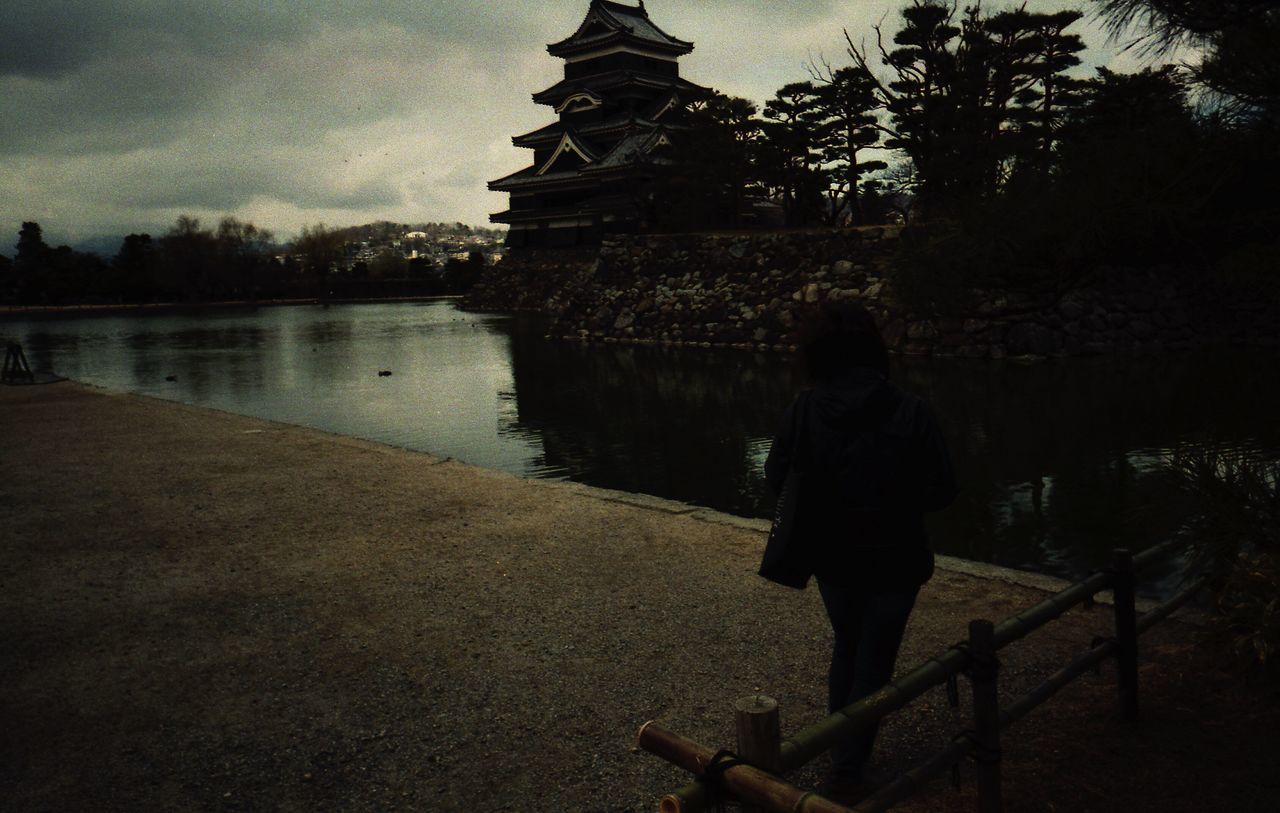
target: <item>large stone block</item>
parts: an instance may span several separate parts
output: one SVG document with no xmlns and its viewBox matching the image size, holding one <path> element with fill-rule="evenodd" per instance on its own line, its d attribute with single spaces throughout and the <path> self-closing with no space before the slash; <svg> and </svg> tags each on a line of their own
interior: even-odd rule
<svg viewBox="0 0 1280 813">
<path fill-rule="evenodd" d="M 1031 355 L 1044 356 L 1053 352 L 1055 344 L 1054 333 L 1039 323 L 1027 321 L 1016 324 L 1010 329 L 1005 338 L 1005 344 L 1009 354 L 1013 356 Z"/>
<path fill-rule="evenodd" d="M 910 323 L 907 327 L 907 337 L 913 341 L 926 341 L 934 339 L 938 336 L 938 329 L 932 320 L 920 320 Z"/>
<path fill-rule="evenodd" d="M 1081 318 L 1085 313 L 1085 306 L 1079 301 L 1073 298 L 1064 298 L 1058 305 L 1058 312 L 1065 321 L 1075 321 Z"/>
</svg>

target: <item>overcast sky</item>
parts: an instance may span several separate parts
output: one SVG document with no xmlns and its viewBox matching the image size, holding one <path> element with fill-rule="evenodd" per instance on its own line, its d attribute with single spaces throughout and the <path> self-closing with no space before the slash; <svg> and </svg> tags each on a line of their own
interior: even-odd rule
<svg viewBox="0 0 1280 813">
<path fill-rule="evenodd" d="M 181 214 L 193 214 L 211 225 L 229 213 L 289 237 L 305 224 L 351 225 L 375 220 L 487 222 L 487 214 L 506 208 L 505 195 L 486 191 L 484 182 L 524 167 L 531 153 L 511 146 L 510 137 L 549 123 L 555 115 L 529 97 L 559 79 L 563 63 L 545 52 L 545 45 L 571 34 L 586 13 L 588 0 L 0 0 L 0 250 L 11 254 L 21 220 L 40 221 L 51 244 L 144 230 L 160 234 Z M 696 43 L 695 52 L 681 60 L 682 75 L 700 84 L 762 102 L 784 83 L 806 78 L 804 64 L 821 53 L 838 66 L 845 63 L 843 27 L 858 41 L 881 19 L 892 30 L 903 0 L 649 0 L 651 18 L 671 35 Z M 1132 59 L 1119 59 L 1094 20 L 1079 28 L 1089 45 L 1088 62 L 1132 70 Z M 1080 0 L 1029 0 L 1030 9 L 1091 8 Z"/>
</svg>

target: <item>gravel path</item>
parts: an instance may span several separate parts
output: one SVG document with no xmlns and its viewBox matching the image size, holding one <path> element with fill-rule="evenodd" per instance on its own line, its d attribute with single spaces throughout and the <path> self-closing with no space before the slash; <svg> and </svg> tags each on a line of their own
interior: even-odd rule
<svg viewBox="0 0 1280 813">
<path fill-rule="evenodd" d="M 784 734 L 821 718 L 829 633 L 816 591 L 786 591 L 753 575 L 763 540 L 758 523 L 568 484 L 528 481 L 417 453 L 294 427 L 64 383 L 37 387 L 0 387 L 0 613 L 0 790 L 8 810 L 183 809 L 653 810 L 657 798 L 689 777 L 632 746 L 637 727 L 650 718 L 716 748 L 732 744 L 732 699 L 761 691 L 781 702 Z M 1044 596 L 1033 588 L 942 570 L 923 592 L 899 665 L 906 668 L 959 639 L 972 617 L 1002 618 Z M 1004 654 L 1006 685 L 1013 691 L 1055 668 L 1107 626 L 1108 611 L 1079 611 Z M 891 769 L 929 752 L 964 723 L 938 690 L 886 725 L 878 759 Z M 816 767 L 794 778 L 810 783 Z"/>
</svg>

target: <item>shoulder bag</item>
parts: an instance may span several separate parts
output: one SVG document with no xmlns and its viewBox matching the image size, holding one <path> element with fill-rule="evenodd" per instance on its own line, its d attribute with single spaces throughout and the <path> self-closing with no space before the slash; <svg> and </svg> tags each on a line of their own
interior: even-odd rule
<svg viewBox="0 0 1280 813">
<path fill-rule="evenodd" d="M 804 590 L 813 572 L 812 562 L 813 538 L 806 530 L 806 497 L 811 488 L 806 486 L 807 476 L 802 455 L 804 450 L 809 396 L 806 391 L 797 401 L 793 421 L 793 444 L 787 474 L 776 504 L 773 520 L 758 573 L 766 579 L 788 587 Z"/>
</svg>

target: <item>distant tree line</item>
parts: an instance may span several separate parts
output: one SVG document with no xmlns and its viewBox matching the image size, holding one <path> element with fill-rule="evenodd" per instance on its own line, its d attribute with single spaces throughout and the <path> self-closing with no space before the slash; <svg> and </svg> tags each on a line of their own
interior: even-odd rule
<svg viewBox="0 0 1280 813">
<path fill-rule="evenodd" d="M 845 34 L 850 65 L 839 67 L 814 59 L 807 80 L 787 84 L 763 105 L 719 94 L 693 102 L 686 112 L 690 129 L 656 168 L 651 223 L 660 230 L 909 222 L 906 274 L 952 284 L 932 291 L 940 298 L 1005 275 L 1050 281 L 1103 262 L 1155 264 L 1190 260 L 1258 268 L 1260 256 L 1276 260 L 1280 142 L 1276 138 L 1280 75 L 1280 4 L 1273 0 L 1097 0 L 1116 36 L 1154 57 L 1182 44 L 1196 46 L 1205 56 L 1198 66 L 1153 66 L 1129 75 L 1099 68 L 1091 79 L 1074 77 L 1084 45 L 1073 29 L 1083 15 L 1077 10 L 1037 13 L 1021 8 L 993 12 L 932 0 L 913 0 L 901 10 L 901 28 L 888 40 L 877 25 L 864 42 Z"/>
<path fill-rule="evenodd" d="M 465 260 L 451 257 L 442 269 L 426 258 L 407 259 L 395 251 L 383 251 L 371 263 L 349 258 L 350 238 L 366 227 L 333 230 L 321 224 L 304 228 L 298 238 L 289 245 L 278 245 L 272 232 L 233 217 L 224 217 L 215 228 L 204 228 L 198 219 L 184 215 L 164 234 L 157 238 L 145 233 L 127 234 L 114 258 L 106 259 L 63 246 L 53 248 L 45 243 L 39 223 L 23 222 L 12 260 L 0 254 L 0 304 L 37 305 L 236 301 L 300 298 L 350 298 L 439 295 L 465 293 L 484 270 L 486 259 L 482 252 L 473 250 Z"/>
</svg>

